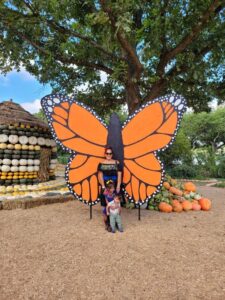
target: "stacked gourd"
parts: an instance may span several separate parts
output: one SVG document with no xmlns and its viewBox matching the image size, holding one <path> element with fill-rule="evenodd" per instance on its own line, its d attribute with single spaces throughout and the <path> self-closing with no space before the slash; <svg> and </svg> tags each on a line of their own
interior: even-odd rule
<svg viewBox="0 0 225 300">
<path fill-rule="evenodd" d="M 0 200 L 2 196 L 5 199 L 11 199 L 15 196 L 17 198 L 21 196 L 28 196 L 26 195 L 33 196 L 37 196 L 50 192 L 62 191 L 67 192 L 69 191 L 67 186 L 66 186 L 64 181 L 62 179 L 58 180 L 54 180 L 46 182 L 36 184 L 32 184 L 28 185 L 29 184 L 24 184 L 5 186 L 0 185 Z"/>
<path fill-rule="evenodd" d="M 191 182 L 187 182 L 183 184 L 177 182 L 174 178 L 173 180 L 170 176 L 166 176 L 166 177 L 161 190 L 156 196 L 149 201 L 148 206 L 149 210 L 155 210 L 163 212 L 178 212 L 194 210 L 202 210 L 206 211 L 210 210 L 211 206 L 211 202 L 209 199 L 205 198 L 196 192 L 196 188 L 195 184 Z"/>
<path fill-rule="evenodd" d="M 0 186 L 6 186 L 22 184 L 33 184 L 38 182 L 38 174 L 40 166 L 40 151 L 42 147 L 47 147 L 51 148 L 51 159 L 49 167 L 49 180 L 54 179 L 54 172 L 56 165 L 56 146 L 54 141 L 51 137 L 50 133 L 47 128 L 44 128 L 36 126 L 31 126 L 26 124 L 16 123 L 18 124 L 5 125 L 0 124 Z"/>
</svg>

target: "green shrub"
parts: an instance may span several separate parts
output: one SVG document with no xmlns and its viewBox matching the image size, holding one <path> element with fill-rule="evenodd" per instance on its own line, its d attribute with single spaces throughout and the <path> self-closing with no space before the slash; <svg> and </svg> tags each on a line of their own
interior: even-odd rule
<svg viewBox="0 0 225 300">
<path fill-rule="evenodd" d="M 68 162 L 69 156 L 71 155 L 67 154 L 62 154 L 64 155 L 59 155 L 57 158 L 59 163 L 62 164 L 67 164 Z"/>
<path fill-rule="evenodd" d="M 197 170 L 195 166 L 191 166 L 183 164 L 184 165 L 179 165 L 175 166 L 172 168 L 166 169 L 166 171 L 171 177 L 178 178 L 194 178 L 198 176 Z"/>
</svg>

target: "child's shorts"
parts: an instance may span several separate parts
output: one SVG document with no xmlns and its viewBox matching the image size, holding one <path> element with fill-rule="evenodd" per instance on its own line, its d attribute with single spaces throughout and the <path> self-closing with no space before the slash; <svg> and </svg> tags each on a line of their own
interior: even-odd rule
<svg viewBox="0 0 225 300">
<path fill-rule="evenodd" d="M 105 206 L 102 210 L 102 213 L 105 215 L 107 215 L 106 208 Z"/>
</svg>

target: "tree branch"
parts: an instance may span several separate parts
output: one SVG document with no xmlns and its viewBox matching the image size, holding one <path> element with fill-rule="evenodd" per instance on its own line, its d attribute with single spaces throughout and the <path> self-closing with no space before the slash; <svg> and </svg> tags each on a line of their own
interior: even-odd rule
<svg viewBox="0 0 225 300">
<path fill-rule="evenodd" d="M 193 42 L 198 36 L 204 27 L 208 22 L 213 13 L 214 13 L 218 14 L 221 9 L 222 9 L 220 0 L 214 0 L 209 7 L 205 12 L 200 18 L 199 22 L 192 28 L 189 34 L 185 36 L 177 46 L 168 52 L 167 52 L 162 55 L 156 71 L 156 75 L 161 76 L 163 76 L 165 71 L 165 67 L 170 60 L 174 58 L 177 54 L 182 53 L 189 45 L 193 43 Z"/>
<path fill-rule="evenodd" d="M 39 18 L 53 29 L 59 33 L 65 35 L 65 34 L 73 37 L 78 38 L 86 42 L 99 51 L 108 57 L 112 58 L 114 60 L 126 60 L 122 57 L 123 56 L 119 57 L 113 53 L 108 51 L 107 50 L 92 39 L 79 33 L 78 33 L 71 29 L 64 27 L 53 20 L 46 19 L 33 9 L 31 5 L 25 1 L 22 2 L 28 7 L 32 14 L 32 15 L 23 14 L 17 11 L 7 8 L 5 9 L 19 17 L 28 19 L 32 19 L 37 20 L 35 19 Z"/>
<path fill-rule="evenodd" d="M 180 53 L 190 45 L 198 36 L 201 31 L 208 22 L 213 13 L 214 13 L 217 11 L 218 14 L 217 8 L 220 7 L 221 3 L 221 1 L 219 0 L 214 0 L 205 13 L 201 16 L 200 20 L 197 25 L 193 27 L 190 33 L 185 37 L 182 40 L 174 49 L 167 54 L 167 60 L 170 60 Z"/>
<path fill-rule="evenodd" d="M 143 71 L 143 67 L 141 63 L 140 62 L 135 50 L 134 49 L 127 39 L 125 37 L 124 33 L 122 33 L 120 29 L 117 28 L 116 24 L 116 20 L 111 9 L 110 8 L 106 6 L 106 0 L 100 0 L 100 3 L 104 12 L 107 13 L 108 16 L 111 23 L 111 25 L 123 50 L 124 50 L 128 57 L 129 60 L 130 58 L 132 62 L 136 68 L 136 78 L 139 78 L 142 71 Z"/>
<path fill-rule="evenodd" d="M 57 53 L 56 55 L 56 52 L 53 56 L 56 61 L 58 60 L 59 61 L 63 63 L 70 64 L 74 64 L 78 66 L 85 67 L 92 69 L 99 70 L 103 71 L 110 75 L 113 73 L 113 70 L 100 63 L 94 63 L 82 60 L 79 60 L 73 57 L 66 57 L 61 54 Z M 45 56 L 49 56 L 51 54 L 45 49 L 44 44 L 43 44 L 39 42 L 35 42 L 33 41 L 23 33 L 17 31 L 17 35 L 20 36 L 21 39 L 27 42 L 37 50 L 39 51 L 37 52 L 44 54 Z"/>
</svg>

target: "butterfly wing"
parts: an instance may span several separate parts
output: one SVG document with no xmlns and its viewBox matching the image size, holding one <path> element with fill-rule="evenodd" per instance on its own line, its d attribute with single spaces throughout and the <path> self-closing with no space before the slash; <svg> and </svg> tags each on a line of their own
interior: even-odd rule
<svg viewBox="0 0 225 300">
<path fill-rule="evenodd" d="M 102 160 L 104 156 L 104 148 L 107 142 L 107 137 L 108 133 L 105 124 L 95 115 L 93 111 L 82 104 L 75 101 L 75 99 L 57 94 L 52 94 L 41 99 L 41 104 L 45 113 L 46 114 L 51 131 L 57 143 L 66 151 L 72 153 L 72 155 L 66 169 L 66 177 L 68 185 L 72 193 L 83 202 L 90 204 L 94 204 L 99 201 L 98 194 L 99 189 L 98 185 L 97 172 L 98 165 Z"/>
<path fill-rule="evenodd" d="M 167 96 L 158 98 L 144 106 L 133 115 L 123 127 L 122 136 L 124 147 L 124 169 L 123 182 L 125 187 L 125 191 L 130 200 L 141 203 L 146 202 L 153 195 L 157 193 L 162 183 L 162 179 L 164 171 L 162 164 L 157 156 L 157 152 L 166 149 L 174 140 L 179 123 L 186 108 L 186 103 L 183 97 L 176 95 L 169 95 Z"/>
</svg>

